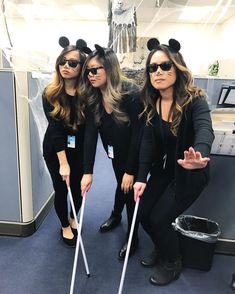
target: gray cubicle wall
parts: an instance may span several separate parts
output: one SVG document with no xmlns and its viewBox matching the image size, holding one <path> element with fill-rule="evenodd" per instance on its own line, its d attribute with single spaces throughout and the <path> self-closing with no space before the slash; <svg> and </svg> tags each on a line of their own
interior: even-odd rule
<svg viewBox="0 0 235 294">
<path fill-rule="evenodd" d="M 32 192 L 35 197 L 33 197 L 33 215 L 36 216 L 45 203 L 48 201 L 48 196 L 53 193 L 53 189 L 51 180 L 44 161 L 42 154 L 42 142 L 45 131 L 47 125 L 47 121 L 43 111 L 42 102 L 42 98 L 41 100 L 43 90 L 50 80 L 45 78 L 44 79 L 42 74 L 41 77 L 33 76 L 32 72 L 28 72 L 27 79 L 28 77 L 29 106 L 30 105 L 29 111 L 30 119 L 30 131 L 31 153 L 32 184 Z"/>
<path fill-rule="evenodd" d="M 218 222 L 221 232 L 217 246 L 216 251 L 220 253 L 235 254 L 235 183 L 234 179 L 235 171 L 235 157 L 231 156 L 211 155 L 211 159 L 210 163 L 211 167 L 210 177 L 210 181 L 208 185 L 196 201 L 184 214 L 194 215 L 206 218 Z"/>
<path fill-rule="evenodd" d="M 206 90 L 208 97 L 208 101 L 211 107 L 216 106 L 220 95 L 220 92 L 222 85 L 235 85 L 235 79 L 228 79 L 216 77 L 194 77 L 194 81 L 196 85 Z"/>
<path fill-rule="evenodd" d="M 211 219 L 212 220 L 218 222 L 221 229 L 221 235 L 215 251 L 220 253 L 235 254 L 235 183 L 234 179 L 235 171 L 235 156 L 217 155 L 211 155 L 211 175 L 209 184 L 202 193 L 199 198 L 184 214 L 189 214 Z M 235 79 L 227 79 L 208 77 L 194 77 L 195 84 L 206 90 L 208 95 L 208 99 L 211 109 L 216 107 L 219 97 L 222 85 L 228 85 L 235 84 Z"/>
<path fill-rule="evenodd" d="M 3 49 L 0 49 L 0 68 L 4 69 L 9 68 L 9 69 L 11 68 L 11 64 L 6 55 L 7 51 L 5 50 L 6 51 L 5 53 Z M 9 54 L 9 49 L 8 52 Z"/>
<path fill-rule="evenodd" d="M 2 70 L 0 73 L 0 134 L 1 138 L 0 151 L 0 234 L 10 235 L 25 236 L 34 233 L 44 218 L 51 207 L 53 202 L 53 190 L 51 181 L 42 156 L 42 148 L 41 148 L 43 132 L 39 131 L 42 124 L 46 120 L 42 109 L 41 100 L 41 89 L 39 86 L 43 85 L 39 78 L 32 78 L 31 73 L 23 72 L 16 72 L 9 70 Z M 39 115 L 35 115 L 34 111 L 36 108 Z"/>
<path fill-rule="evenodd" d="M 20 197 L 20 192 L 18 160 L 16 120 L 15 97 L 14 74 L 11 72 L 0 71 L 0 136 L 1 140 L 0 147 L 0 213 L 0 221 L 20 221 L 21 217 L 21 209 L 19 195 Z"/>
</svg>

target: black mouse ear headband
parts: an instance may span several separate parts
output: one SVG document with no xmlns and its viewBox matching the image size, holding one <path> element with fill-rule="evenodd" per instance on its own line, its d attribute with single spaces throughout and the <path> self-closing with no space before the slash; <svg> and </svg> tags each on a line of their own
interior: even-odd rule
<svg viewBox="0 0 235 294">
<path fill-rule="evenodd" d="M 96 53 L 97 51 L 97 55 L 99 55 L 99 57 L 103 57 L 105 56 L 105 52 L 104 48 L 100 46 L 97 44 L 95 44 L 94 46 L 95 48 Z M 79 50 L 82 50 L 84 53 L 89 54 L 92 52 L 93 52 L 89 47 L 85 46 L 83 46 L 82 49 Z"/>
<path fill-rule="evenodd" d="M 160 44 L 159 40 L 155 38 L 152 38 L 148 40 L 147 45 L 148 50 L 151 51 L 157 48 Z"/>
<path fill-rule="evenodd" d="M 98 57 L 104 57 L 105 56 L 105 52 L 104 48 L 97 44 L 94 45 L 98 55 L 100 56 Z"/>
<path fill-rule="evenodd" d="M 76 43 L 75 47 L 79 50 L 87 54 L 90 54 L 88 53 L 92 52 L 90 48 L 88 46 L 87 48 L 87 43 L 82 39 L 78 39 L 76 42 Z M 70 43 L 68 38 L 64 36 L 63 36 L 59 38 L 59 43 L 62 48 L 66 48 Z"/>
<path fill-rule="evenodd" d="M 172 52 L 177 53 L 178 53 L 181 48 L 181 46 L 179 42 L 178 41 L 174 39 L 170 39 L 168 42 L 168 45 L 163 44 L 163 45 L 168 47 Z M 151 51 L 155 49 L 157 49 L 157 48 L 160 44 L 159 40 L 155 38 L 152 38 L 148 40 L 147 45 L 147 49 L 148 47 L 149 51 Z"/>
<path fill-rule="evenodd" d="M 69 46 L 70 43 L 68 38 L 64 36 L 63 36 L 59 38 L 59 45 L 63 48 L 67 48 L 65 47 Z"/>
</svg>

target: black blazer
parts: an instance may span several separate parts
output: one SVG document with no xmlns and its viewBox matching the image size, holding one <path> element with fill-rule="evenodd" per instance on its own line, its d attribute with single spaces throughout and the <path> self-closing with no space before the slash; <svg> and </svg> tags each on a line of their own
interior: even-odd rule
<svg viewBox="0 0 235 294">
<path fill-rule="evenodd" d="M 209 157 L 211 148 L 214 138 L 214 134 L 208 105 L 206 101 L 203 97 L 195 97 L 184 111 L 177 135 L 177 139 L 175 155 L 175 187 L 176 199 L 182 199 L 186 197 L 195 195 L 195 197 L 200 194 L 205 185 L 208 183 L 209 177 L 209 163 L 205 169 L 187 170 L 183 168 L 177 163 L 177 159 L 181 159 L 184 158 L 184 151 L 189 149 L 189 147 L 193 147 L 197 151 L 201 152 L 202 157 Z M 155 144 L 154 140 L 155 136 L 153 135 L 154 129 L 154 125 L 149 125 L 144 127 L 140 151 L 139 165 L 137 181 L 142 182 L 146 182 L 148 173 L 151 172 L 151 169 L 155 160 L 154 155 L 157 150 L 154 149 Z"/>
</svg>

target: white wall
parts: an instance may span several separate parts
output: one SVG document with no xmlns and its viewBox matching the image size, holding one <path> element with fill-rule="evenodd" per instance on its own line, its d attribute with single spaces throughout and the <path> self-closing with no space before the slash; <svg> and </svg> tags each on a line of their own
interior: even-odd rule
<svg viewBox="0 0 235 294">
<path fill-rule="evenodd" d="M 60 36 L 64 35 L 69 38 L 71 43 L 75 43 L 78 38 L 84 38 L 92 49 L 95 43 L 97 43 L 103 46 L 107 46 L 108 40 L 108 26 L 107 22 L 78 21 L 73 20 L 67 21 L 57 19 L 50 21 L 30 19 L 26 20 L 22 19 L 12 19 L 8 21 L 9 30 L 14 48 L 14 62 L 20 66 L 32 67 L 40 70 L 49 68 L 53 70 L 55 59 L 62 49 L 57 42 Z M 222 60 L 220 68 L 220 74 L 224 76 L 234 77 L 235 73 L 230 66 L 235 64 L 235 46 L 231 39 L 235 28 L 235 18 L 228 21 L 223 25 L 217 25 L 215 28 L 211 25 L 201 25 L 168 23 L 138 23 L 137 32 L 139 37 L 157 37 L 163 43 L 167 43 L 170 38 L 174 38 L 180 41 L 182 47 L 181 51 L 189 68 L 191 69 L 194 75 L 207 75 L 209 64 L 215 60 Z M 0 47 L 2 46 L 0 41 Z"/>
<path fill-rule="evenodd" d="M 148 30 L 146 30 L 147 24 L 141 24 L 138 30 L 140 36 L 146 36 L 159 38 L 160 42 L 167 44 L 170 38 L 174 38 L 178 40 L 181 44 L 181 51 L 188 66 L 195 75 L 206 75 L 208 71 L 208 65 L 216 59 L 217 59 L 217 50 L 215 45 L 218 41 L 219 36 L 218 29 L 211 31 L 211 26 L 207 26 L 190 24 L 166 23 L 157 23 Z"/>
<path fill-rule="evenodd" d="M 37 69 L 49 69 L 54 67 L 55 58 L 58 56 L 62 49 L 58 43 L 59 37 L 64 36 L 68 37 L 71 44 L 75 44 L 77 39 L 81 38 L 85 40 L 90 48 L 93 49 L 95 42 L 107 47 L 108 39 L 108 26 L 105 22 L 75 21 L 47 20 L 37 20 L 11 19 L 9 22 L 9 30 L 13 46 L 13 60 L 15 65 L 20 68 L 27 67 Z"/>
<path fill-rule="evenodd" d="M 235 45 L 234 41 L 235 23 L 235 17 L 229 19 L 226 23 L 224 23 L 221 29 L 220 38 L 218 45 L 219 49 L 220 47 L 219 53 L 220 67 L 219 74 L 222 76 L 230 78 L 235 78 Z"/>
</svg>

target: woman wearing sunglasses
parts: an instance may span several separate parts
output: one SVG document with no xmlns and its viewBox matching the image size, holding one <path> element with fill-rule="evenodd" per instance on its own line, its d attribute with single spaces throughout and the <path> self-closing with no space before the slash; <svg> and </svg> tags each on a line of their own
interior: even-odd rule
<svg viewBox="0 0 235 294">
<path fill-rule="evenodd" d="M 121 221 L 123 208 L 126 204 L 128 224 L 127 236 L 118 256 L 120 260 L 124 260 L 127 247 L 127 242 L 134 210 L 133 185 L 137 167 L 138 142 L 140 129 L 140 123 L 138 119 L 138 115 L 141 111 L 138 87 L 123 77 L 117 57 L 112 49 L 99 47 L 99 45 L 95 45 L 96 49 L 89 54 L 83 68 L 84 90 L 89 105 L 90 115 L 87 119 L 87 123 L 85 140 L 84 171 L 86 177 L 82 183 L 82 191 L 89 189 L 92 181 L 92 177 L 98 133 L 100 134 L 103 145 L 108 157 L 112 160 L 112 164 L 117 182 L 114 205 L 111 215 L 100 227 L 100 232 L 106 232 L 118 226 Z M 138 246 L 137 225 L 134 232 L 132 245 L 130 251 L 130 255 L 134 254 Z M 105 195 L 103 200 L 105 201 Z"/>
<path fill-rule="evenodd" d="M 146 267 L 156 266 L 156 273 L 149 279 L 153 285 L 165 285 L 179 278 L 182 268 L 178 237 L 177 233 L 172 226 L 172 222 L 192 204 L 198 197 L 208 182 L 209 174 L 209 155 L 214 137 L 209 109 L 203 90 L 194 86 L 192 76 L 180 52 L 180 43 L 173 39 L 169 40 L 169 45 L 160 44 L 157 39 L 149 39 L 147 48 L 151 51 L 146 62 L 145 81 L 141 95 L 144 105 L 144 111 L 142 112 L 145 122 L 140 150 L 138 175 L 134 187 L 135 199 L 141 196 L 138 218 L 144 229 L 150 237 L 154 245 L 154 249 L 150 255 L 141 260 L 141 264 Z M 150 176 L 147 181 L 148 173 Z"/>
<path fill-rule="evenodd" d="M 43 106 L 48 122 L 48 126 L 44 137 L 43 146 L 43 153 L 45 161 L 52 179 L 55 195 L 54 202 L 55 210 L 61 223 L 61 228 L 60 232 L 63 242 L 70 246 L 75 246 L 76 242 L 76 223 L 72 212 L 70 209 L 70 217 L 68 220 L 67 193 L 67 186 L 71 187 L 76 213 L 80 209 L 82 198 L 79 184 L 82 177 L 83 145 L 84 135 L 84 101 L 80 94 L 81 80 L 80 76 L 82 67 L 86 58 L 86 54 L 80 49 L 86 46 L 86 42 L 81 39 L 77 41 L 76 45 L 69 45 L 69 40 L 65 37 L 59 38 L 59 44 L 64 48 L 56 60 L 54 80 L 45 88 L 43 95 Z"/>
</svg>

